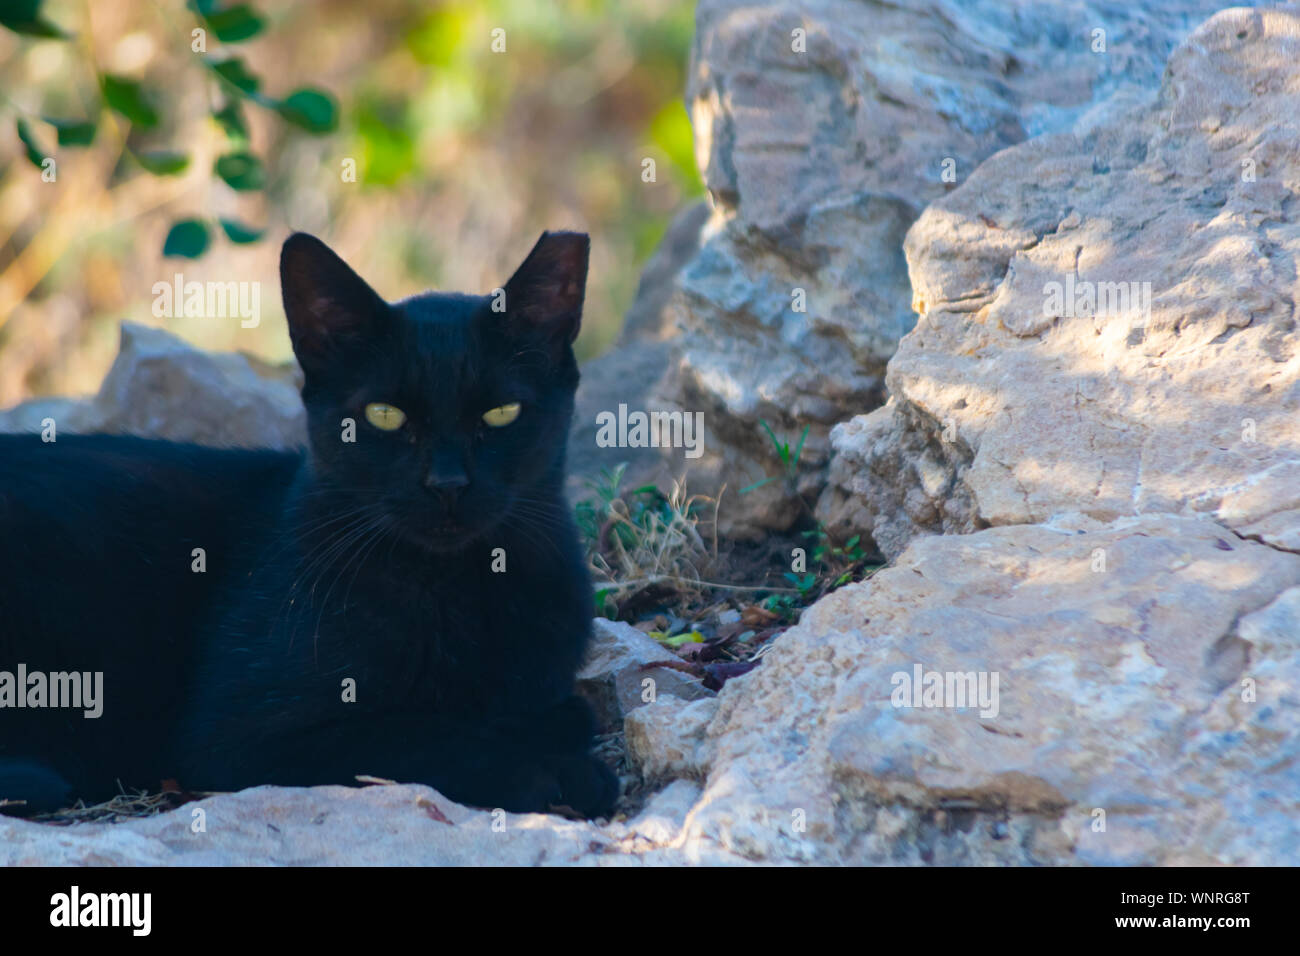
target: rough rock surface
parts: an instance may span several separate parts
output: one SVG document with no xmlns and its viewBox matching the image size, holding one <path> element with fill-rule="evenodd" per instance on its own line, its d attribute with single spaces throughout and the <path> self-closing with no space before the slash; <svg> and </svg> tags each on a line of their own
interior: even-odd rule
<svg viewBox="0 0 1300 956">
<path fill-rule="evenodd" d="M 753 859 L 864 863 L 1013 864 L 1296 863 L 1300 853 L 1300 557 L 1240 538 L 1207 519 L 1169 516 L 1126 518 L 1104 525 L 1078 515 L 1053 526 L 1010 526 L 967 535 L 918 537 L 893 567 L 824 598 L 778 641 L 760 669 L 725 686 L 701 744 L 708 754 L 708 780 L 686 836 Z M 985 720 L 975 708 L 893 707 L 894 674 L 911 674 L 918 663 L 927 671 L 1000 674 L 997 714 Z"/>
<path fill-rule="evenodd" d="M 676 275 L 699 248 L 701 230 L 708 214 L 707 206 L 700 202 L 678 213 L 641 275 L 636 297 L 627 314 L 617 343 L 608 351 L 582 365 L 568 450 L 570 499 L 578 501 L 591 497 L 590 482 L 606 471 L 625 464 L 624 486 L 631 489 L 650 483 L 666 489 L 686 471 L 687 462 L 681 449 L 601 447 L 597 445 L 597 416 L 604 412 L 617 413 L 620 403 L 632 410 L 653 410 L 663 405 L 654 397 L 673 360 L 670 340 L 677 331 L 667 306 Z"/>
<path fill-rule="evenodd" d="M 1208 515 L 1245 535 L 1300 551 L 1300 337 L 1295 306 L 1300 299 L 1300 30 L 1295 12 L 1241 10 L 1223 12 L 1201 27 L 1170 59 L 1159 98 L 1097 127 L 1036 139 L 988 159 L 961 188 L 929 207 L 908 233 L 906 248 L 920 321 L 889 365 L 890 405 L 835 429 L 836 461 L 820 513 L 833 523 L 869 530 L 886 555 L 896 555 L 914 534 L 1046 521 L 1057 512 L 1077 510 L 1102 520 L 1154 511 Z"/>
<path fill-rule="evenodd" d="M 604 732 L 614 732 L 622 729 L 625 716 L 643 704 L 648 680 L 654 696 L 668 694 L 687 699 L 714 696 L 695 677 L 670 668 L 645 666 L 660 663 L 677 664 L 681 659 L 629 624 L 598 618 L 593 623 L 593 638 L 584 667 L 577 675 L 577 690 L 594 708 L 598 721 Z"/>
<path fill-rule="evenodd" d="M 702 733 L 717 712 L 717 700 L 712 695 L 688 702 L 674 695 L 664 694 L 653 702 L 630 711 L 625 720 L 626 746 L 630 762 L 646 781 L 653 784 L 664 780 L 702 778 L 707 766 L 703 752 Z"/>
<path fill-rule="evenodd" d="M 238 353 L 207 353 L 161 329 L 123 322 L 119 354 L 95 397 L 86 400 L 36 399 L 0 413 L 0 432 L 41 432 L 43 419 L 53 418 L 58 432 L 77 433 L 112 432 L 219 446 L 287 448 L 305 443 L 305 416 L 299 395 L 300 375 L 295 365 L 275 367 Z"/>
<path fill-rule="evenodd" d="M 610 842 L 592 826 L 538 815 L 519 815 L 467 810 L 427 787 L 407 785 L 360 788 L 328 787 L 297 789 L 262 787 L 205 799 L 162 815 L 115 825 L 90 824 L 56 827 L 22 821 L 0 820 L 0 865 L 425 865 L 469 865 L 486 862 L 523 865 L 572 863 L 593 859 L 593 850 Z"/>
<path fill-rule="evenodd" d="M 716 210 L 703 247 L 682 272 L 674 306 L 683 327 L 675 376 L 663 385 L 667 398 L 688 410 L 705 412 L 709 454 L 691 467 L 693 489 L 711 492 L 724 482 L 734 491 L 776 472 L 779 466 L 761 420 L 792 444 L 808 426 L 802 492 L 815 497 L 822 483 L 831 426 L 883 402 L 885 365 L 914 321 L 902 239 L 925 205 L 965 181 L 977 164 L 1002 148 L 1046 132 L 1063 130 L 1096 105 L 1125 91 L 1156 88 L 1164 60 L 1177 41 L 1221 5 L 1213 0 L 1174 0 L 1145 4 L 1004 0 L 894 2 L 701 0 L 688 96 L 700 165 Z M 731 499 L 721 516 L 723 534 L 746 536 L 788 527 L 801 513 L 780 483 Z"/>
</svg>

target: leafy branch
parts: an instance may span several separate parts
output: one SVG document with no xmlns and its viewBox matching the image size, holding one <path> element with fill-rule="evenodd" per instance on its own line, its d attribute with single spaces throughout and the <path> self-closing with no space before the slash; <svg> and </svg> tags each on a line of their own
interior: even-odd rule
<svg viewBox="0 0 1300 956">
<path fill-rule="evenodd" d="M 199 55 L 199 60 L 219 96 L 210 114 L 224 135 L 225 147 L 213 164 L 212 175 L 239 193 L 263 191 L 267 178 L 264 160 L 252 150 L 243 108 L 246 103 L 271 111 L 288 124 L 312 135 L 326 135 L 337 128 L 338 110 L 333 96 L 313 87 L 301 87 L 280 98 L 263 93 L 261 80 L 239 56 L 227 53 L 208 56 L 205 45 L 209 32 L 224 44 L 240 44 L 260 34 L 266 22 L 250 3 L 228 4 L 219 0 L 187 0 L 186 5 L 196 19 L 190 49 Z M 162 125 L 161 90 L 148 88 L 139 80 L 103 71 L 91 64 L 98 96 L 88 103 L 86 117 L 22 114 L 15 118 L 15 128 L 27 160 L 44 174 L 55 168 L 56 150 L 83 149 L 93 144 L 105 114 L 112 113 L 128 124 L 124 150 L 143 171 L 155 177 L 178 176 L 190 167 L 190 156 L 175 148 L 140 148 L 137 140 Z M 4 0 L 0 5 L 0 26 L 35 41 L 70 41 L 74 34 L 49 20 L 42 11 L 42 0 Z M 163 254 L 194 258 L 203 255 L 211 243 L 212 225 L 207 217 L 191 217 L 174 222 L 164 242 Z M 215 221 L 229 241 L 242 244 L 260 240 L 263 230 L 220 216 Z"/>
</svg>

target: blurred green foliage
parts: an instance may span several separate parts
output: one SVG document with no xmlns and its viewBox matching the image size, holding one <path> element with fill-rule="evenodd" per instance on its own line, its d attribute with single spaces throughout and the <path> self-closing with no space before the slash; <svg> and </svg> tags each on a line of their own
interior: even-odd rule
<svg viewBox="0 0 1300 956">
<path fill-rule="evenodd" d="M 579 357 L 597 354 L 616 336 L 645 262 L 680 206 L 702 195 L 683 96 L 694 22 L 691 0 L 448 0 L 315 0 L 163 0 L 126 4 L 78 0 L 0 0 L 0 101 L 0 194 L 24 200 L 0 209 L 0 404 L 34 393 L 89 390 L 110 361 L 117 320 L 155 321 L 207 348 L 244 348 L 275 360 L 287 356 L 288 340 L 274 316 L 254 330 L 189 318 L 152 319 L 148 289 L 180 267 L 208 278 L 276 282 L 273 243 L 291 229 L 313 230 L 333 245 L 381 290 L 393 297 L 429 287 L 487 291 L 507 275 L 543 228 L 580 228 L 593 236 L 593 257 Z M 57 156 L 61 182 L 42 189 L 40 166 Z M 656 160 L 656 182 L 641 178 L 645 158 Z M 205 50 L 192 48 L 196 28 L 207 30 Z"/>
</svg>

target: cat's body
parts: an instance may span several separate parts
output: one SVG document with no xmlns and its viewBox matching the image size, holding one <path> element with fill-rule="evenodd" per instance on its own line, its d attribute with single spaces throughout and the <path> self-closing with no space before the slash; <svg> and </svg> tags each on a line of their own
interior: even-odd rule
<svg viewBox="0 0 1300 956">
<path fill-rule="evenodd" d="M 89 720 L 78 711 L 0 709 L 0 798 L 27 799 L 30 807 L 109 796 L 122 785 L 151 788 L 170 776 L 187 789 L 225 790 L 260 784 L 353 783 L 357 773 L 430 784 L 463 802 L 526 811 L 564 804 L 591 815 L 608 812 L 617 790 L 611 773 L 590 756 L 591 714 L 571 693 L 590 630 L 590 589 L 562 486 L 565 439 L 577 376 L 569 343 L 576 332 L 586 261 L 586 237 L 546 236 L 506 288 L 506 312 L 493 312 L 490 298 L 433 294 L 388 306 L 314 239 L 293 237 L 281 261 L 286 307 L 306 383 L 310 452 L 225 451 L 119 437 L 0 436 L 0 670 L 104 672 L 104 716 Z"/>
<path fill-rule="evenodd" d="M 0 710 L 0 760 L 17 755 L 47 763 L 72 786 L 68 794 L 104 800 L 122 785 L 155 789 L 161 779 L 179 777 L 171 747 L 198 660 L 201 627 L 215 612 L 214 598 L 225 586 L 223 569 L 244 560 L 261 524 L 275 519 L 273 501 L 263 490 L 291 479 L 300 459 L 291 453 L 226 451 L 112 436 L 61 436 L 51 445 L 32 435 L 1 435 L 0 444 L 0 670 L 7 671 L 102 673 L 106 702 L 100 717 L 84 718 L 83 711 L 8 707 Z M 206 574 L 192 571 L 194 548 L 203 548 L 211 560 Z M 26 794 L 3 790 L 3 768 L 0 764 L 0 798 L 27 799 Z"/>
</svg>

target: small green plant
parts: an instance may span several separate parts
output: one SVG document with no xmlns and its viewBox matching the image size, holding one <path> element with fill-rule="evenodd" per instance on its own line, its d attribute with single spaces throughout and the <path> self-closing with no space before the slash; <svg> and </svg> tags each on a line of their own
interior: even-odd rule
<svg viewBox="0 0 1300 956">
<path fill-rule="evenodd" d="M 765 486 L 773 481 L 784 480 L 791 488 L 792 492 L 797 479 L 799 461 L 811 426 L 805 426 L 796 446 L 792 449 L 789 443 L 780 440 L 766 420 L 760 420 L 760 425 L 766 432 L 776 452 L 782 467 L 782 474 L 765 478 L 741 489 L 739 493 L 744 494 Z"/>
<path fill-rule="evenodd" d="M 793 572 L 785 572 L 784 577 L 791 582 L 798 592 L 801 598 L 806 598 L 816 590 L 818 582 L 816 574 L 812 572 L 807 572 L 802 574 L 798 574 Z"/>
<path fill-rule="evenodd" d="M 781 474 L 770 476 L 741 489 L 742 494 L 758 489 L 774 481 L 783 481 L 789 493 L 799 504 L 812 528 L 801 533 L 811 541 L 810 557 L 813 564 L 821 566 L 822 576 L 809 570 L 801 573 L 787 572 L 783 575 L 798 592 L 797 598 L 790 595 L 768 598 L 767 608 L 777 613 L 795 603 L 806 604 L 826 593 L 852 581 L 865 564 L 867 556 L 861 545 L 861 535 L 855 535 L 842 544 L 837 544 L 822 522 L 818 521 L 797 487 L 799 465 L 810 428 L 806 424 L 795 446 L 780 439 L 764 419 L 759 422 L 771 442 L 781 466 Z"/>
<path fill-rule="evenodd" d="M 760 607 L 778 616 L 782 622 L 791 623 L 795 622 L 803 608 L 810 603 L 810 599 L 801 593 L 770 594 L 759 603 Z"/>
<path fill-rule="evenodd" d="M 815 529 L 803 532 L 803 536 L 813 542 L 810 554 L 812 561 L 824 567 L 829 580 L 822 593 L 834 590 L 853 580 L 856 574 L 866 566 L 867 555 L 861 546 L 861 535 L 854 535 L 841 545 L 836 545 L 824 525 L 819 521 Z"/>
</svg>

